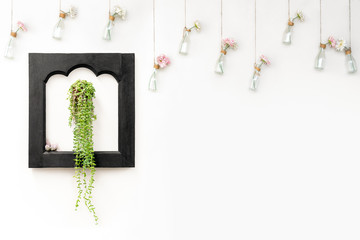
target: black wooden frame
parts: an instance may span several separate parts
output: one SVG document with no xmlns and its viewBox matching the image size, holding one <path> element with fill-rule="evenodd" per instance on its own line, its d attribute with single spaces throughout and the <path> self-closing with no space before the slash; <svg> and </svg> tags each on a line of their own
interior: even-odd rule
<svg viewBox="0 0 360 240">
<path fill-rule="evenodd" d="M 29 53 L 29 168 L 74 167 L 74 156 L 72 151 L 65 151 L 47 152 L 43 149 L 46 143 L 46 84 L 50 77 L 56 74 L 61 74 L 67 76 L 76 68 L 84 67 L 90 69 L 97 76 L 104 74 L 110 74 L 117 80 L 118 84 L 118 151 L 101 151 L 95 152 L 95 157 L 96 167 L 135 167 L 135 91 L 134 54 L 106 53 L 66 54 L 48 53 Z"/>
</svg>

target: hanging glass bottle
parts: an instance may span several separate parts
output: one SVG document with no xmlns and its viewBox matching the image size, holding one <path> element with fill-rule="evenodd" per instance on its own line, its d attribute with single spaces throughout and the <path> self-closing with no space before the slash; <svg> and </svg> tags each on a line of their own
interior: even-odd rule
<svg viewBox="0 0 360 240">
<path fill-rule="evenodd" d="M 111 40 L 111 35 L 114 24 L 115 17 L 111 15 L 109 15 L 109 20 L 105 28 L 103 38 L 105 40 Z"/>
<path fill-rule="evenodd" d="M 256 91 L 258 87 L 259 83 L 259 79 L 261 70 L 262 62 L 259 64 L 255 64 L 254 67 L 254 71 L 250 84 L 250 90 Z"/>
<path fill-rule="evenodd" d="M 78 11 L 76 7 L 73 6 L 72 5 L 68 11 L 64 11 L 60 10 L 59 18 L 57 23 L 54 28 L 53 31 L 52 37 L 55 39 L 61 40 L 63 36 L 64 28 L 65 27 L 64 23 L 66 16 L 68 16 L 73 19 L 78 15 Z"/>
<path fill-rule="evenodd" d="M 183 32 L 183 34 L 179 49 L 179 53 L 185 55 L 189 52 L 188 51 L 190 40 L 189 36 L 193 29 L 194 29 L 198 32 L 199 32 L 201 28 L 198 20 L 196 20 L 191 28 L 184 27 Z"/>
<path fill-rule="evenodd" d="M 16 32 L 12 32 L 11 31 L 10 38 L 6 47 L 4 55 L 7 58 L 12 59 L 14 56 L 14 42 L 17 35 L 17 33 Z"/>
<path fill-rule="evenodd" d="M 224 68 L 223 70 L 224 64 L 224 59 L 228 49 L 231 49 L 236 50 L 238 46 L 237 42 L 233 39 L 229 38 L 226 38 L 222 40 L 221 47 L 220 55 L 216 63 L 215 70 L 215 72 L 219 74 L 223 74 L 224 72 Z"/>
<path fill-rule="evenodd" d="M 321 42 L 320 46 L 320 50 L 315 60 L 315 69 L 319 70 L 323 70 L 325 66 L 326 61 L 325 54 L 326 44 L 322 44 Z"/>
<path fill-rule="evenodd" d="M 127 11 L 119 6 L 117 5 L 113 7 L 113 11 L 111 13 L 109 10 L 109 19 L 107 24 L 104 30 L 103 39 L 109 41 L 111 40 L 112 36 L 112 31 L 114 27 L 115 23 L 115 19 L 125 20 L 126 18 Z"/>
<path fill-rule="evenodd" d="M 56 39 L 60 40 L 62 38 L 64 29 L 64 22 L 66 15 L 64 12 L 60 12 L 59 17 L 59 19 L 57 23 L 54 28 L 53 33 L 53 35 L 52 35 L 54 39 Z"/>
<path fill-rule="evenodd" d="M 225 50 L 221 50 L 221 52 L 216 64 L 215 71 L 215 72 L 219 74 L 223 74 L 224 72 L 223 65 L 224 67 L 224 58 L 227 53 L 227 51 Z"/>
<path fill-rule="evenodd" d="M 10 37 L 10 38 L 7 44 L 4 55 L 5 57 L 10 59 L 14 57 L 14 46 L 15 40 L 17 36 L 18 31 L 21 30 L 24 32 L 28 31 L 23 22 L 19 21 L 17 23 L 17 27 L 18 27 L 16 31 L 11 30 Z"/>
<path fill-rule="evenodd" d="M 293 21 L 289 20 L 288 25 L 283 34 L 283 43 L 288 45 L 291 44 L 292 36 L 292 34 L 294 23 Z"/>
<path fill-rule="evenodd" d="M 156 78 L 157 70 L 161 67 L 157 64 L 154 64 L 153 72 L 151 76 L 149 81 L 148 88 L 151 91 L 156 91 L 157 89 L 157 83 Z"/>
<path fill-rule="evenodd" d="M 169 58 L 166 55 L 162 54 L 157 57 L 156 56 L 156 61 L 154 61 L 153 71 L 148 84 L 148 89 L 151 91 L 157 91 L 157 71 L 166 67 L 171 63 Z"/>
<path fill-rule="evenodd" d="M 186 55 L 188 52 L 189 38 L 189 34 L 191 30 L 190 30 L 185 27 L 183 31 L 183 36 L 180 44 L 179 53 L 182 54 Z"/>
<path fill-rule="evenodd" d="M 264 64 L 266 65 L 270 65 L 271 64 L 268 58 L 261 54 L 259 63 L 255 63 L 254 66 L 254 72 L 252 78 L 250 82 L 250 90 L 255 91 L 257 90 L 259 84 L 260 76 L 261 69 Z"/>
<path fill-rule="evenodd" d="M 346 65 L 348 73 L 353 73 L 357 72 L 357 65 L 355 59 L 353 58 L 351 48 L 347 48 L 349 49 L 346 49 L 345 53 L 346 61 Z"/>
<path fill-rule="evenodd" d="M 296 13 L 296 16 L 292 18 L 289 18 L 288 23 L 288 25 L 285 30 L 283 34 L 283 37 L 282 42 L 287 45 L 290 45 L 292 41 L 292 39 L 294 24 L 295 20 L 302 22 L 304 21 L 304 15 L 302 11 L 298 10 Z"/>
</svg>

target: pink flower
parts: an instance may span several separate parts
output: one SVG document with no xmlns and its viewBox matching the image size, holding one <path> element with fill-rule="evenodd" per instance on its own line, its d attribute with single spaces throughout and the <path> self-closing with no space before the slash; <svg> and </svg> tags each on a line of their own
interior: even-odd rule
<svg viewBox="0 0 360 240">
<path fill-rule="evenodd" d="M 23 23 L 20 21 L 18 21 L 17 24 L 18 28 L 23 30 L 25 33 L 27 30 L 27 29 L 24 24 L 25 23 Z"/>
<path fill-rule="evenodd" d="M 166 55 L 162 54 L 163 55 L 159 55 L 156 59 L 156 60 L 158 64 L 161 68 L 165 68 L 166 66 L 170 64 L 170 60 Z"/>
<path fill-rule="evenodd" d="M 222 42 L 223 48 L 225 50 L 230 47 L 230 48 L 235 49 L 236 49 L 238 45 L 237 46 L 237 42 L 233 39 L 229 38 L 224 38 Z"/>
<path fill-rule="evenodd" d="M 336 41 L 334 37 L 332 36 L 331 35 L 328 39 L 328 43 L 330 46 L 330 47 L 334 48 L 336 45 Z"/>
<path fill-rule="evenodd" d="M 260 58 L 261 61 L 267 65 L 270 65 L 271 64 L 267 57 L 266 57 L 263 55 L 261 55 Z"/>
</svg>

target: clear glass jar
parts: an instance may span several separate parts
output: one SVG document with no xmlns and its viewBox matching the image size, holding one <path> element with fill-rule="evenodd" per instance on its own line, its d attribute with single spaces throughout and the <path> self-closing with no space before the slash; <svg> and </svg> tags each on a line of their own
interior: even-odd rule
<svg viewBox="0 0 360 240">
<path fill-rule="evenodd" d="M 113 29 L 115 17 L 111 15 L 109 16 L 109 20 L 104 30 L 104 31 L 103 39 L 105 40 L 109 40 L 107 41 L 111 40 L 112 29 Z"/>
<path fill-rule="evenodd" d="M 66 17 L 65 13 L 60 13 L 59 19 L 57 23 L 54 28 L 53 33 L 53 35 L 52 35 L 54 39 L 56 39 L 60 40 L 62 38 L 64 29 L 64 25 L 65 15 Z"/>
<path fill-rule="evenodd" d="M 291 43 L 292 37 L 292 33 L 294 24 L 291 20 L 290 22 L 289 20 L 288 25 L 283 34 L 283 37 L 282 42 L 287 45 L 290 45 Z"/>
<path fill-rule="evenodd" d="M 15 32 L 11 32 L 11 35 L 5 50 L 4 57 L 11 59 L 14 57 L 14 42 L 16 37 L 16 33 Z"/>
<path fill-rule="evenodd" d="M 156 79 L 157 69 L 159 69 L 159 66 L 155 64 L 153 70 L 153 72 L 150 78 L 148 85 L 148 89 L 149 91 L 153 91 L 153 92 L 157 91 L 157 83 Z"/>
<path fill-rule="evenodd" d="M 224 67 L 224 58 L 227 52 L 225 51 L 227 50 L 222 50 L 216 64 L 215 68 L 215 72 L 219 74 L 223 74 L 224 72 L 223 65 Z"/>
<path fill-rule="evenodd" d="M 357 72 L 357 64 L 354 58 L 353 59 L 351 48 L 350 48 L 345 51 L 346 63 L 346 65 L 348 73 L 353 73 Z"/>
<path fill-rule="evenodd" d="M 262 65 L 263 65 L 263 64 L 262 60 L 259 64 L 255 64 L 254 67 L 254 72 L 252 78 L 250 82 L 250 86 L 249 89 L 253 91 L 256 91 L 258 87 L 259 83 L 259 79 Z"/>
<path fill-rule="evenodd" d="M 320 45 L 320 49 L 318 54 L 315 60 L 315 69 L 319 70 L 323 70 L 325 66 L 326 61 L 325 54 L 326 44 L 322 44 L 322 42 Z"/>
<path fill-rule="evenodd" d="M 179 53 L 182 54 L 186 55 L 188 53 L 189 37 L 190 30 L 189 30 L 185 27 L 183 31 L 183 36 L 180 44 Z"/>
</svg>

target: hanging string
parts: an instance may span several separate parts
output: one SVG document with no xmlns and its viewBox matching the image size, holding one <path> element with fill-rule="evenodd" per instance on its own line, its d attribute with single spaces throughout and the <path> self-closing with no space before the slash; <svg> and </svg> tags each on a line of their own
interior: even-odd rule
<svg viewBox="0 0 360 240">
<path fill-rule="evenodd" d="M 155 0 L 153 0 L 153 55 L 154 65 L 155 63 Z"/>
<path fill-rule="evenodd" d="M 111 0 L 109 0 L 109 4 L 108 2 L 109 6 L 109 17 L 111 14 Z"/>
<path fill-rule="evenodd" d="M 290 22 L 290 0 L 288 0 L 288 18 Z"/>
<path fill-rule="evenodd" d="M 59 0 L 59 10 L 61 13 L 62 9 L 61 11 L 62 2 L 63 1 Z"/>
<path fill-rule="evenodd" d="M 220 26 L 221 24 L 220 29 L 221 27 L 220 31 L 221 33 L 220 36 L 221 34 L 221 39 L 220 39 L 222 43 L 223 35 L 223 0 L 221 0 L 220 3 L 221 3 L 220 10 L 220 24 L 221 22 Z"/>
<path fill-rule="evenodd" d="M 184 26 L 186 29 L 187 17 L 187 2 L 188 1 L 184 0 Z"/>
<path fill-rule="evenodd" d="M 10 20 L 11 28 L 11 32 L 13 32 L 13 0 L 11 0 L 11 22 Z"/>
<path fill-rule="evenodd" d="M 257 54 L 257 5 L 256 0 L 255 0 L 254 13 L 254 40 L 255 44 L 254 49 L 254 61 L 256 64 Z"/>
<path fill-rule="evenodd" d="M 322 41 L 322 0 L 320 0 L 320 44 Z"/>
<path fill-rule="evenodd" d="M 352 13 L 351 8 L 351 0 L 349 0 L 349 47 L 351 47 L 351 43 L 352 35 L 351 30 L 352 32 L 352 22 L 351 11 Z"/>
</svg>

